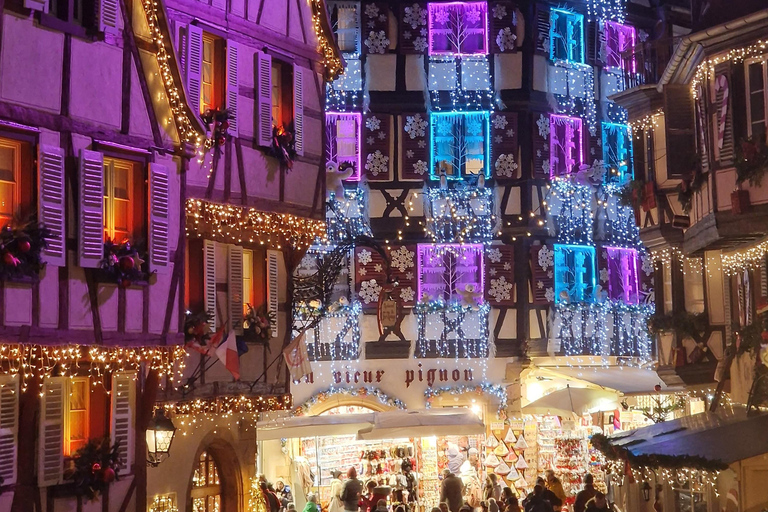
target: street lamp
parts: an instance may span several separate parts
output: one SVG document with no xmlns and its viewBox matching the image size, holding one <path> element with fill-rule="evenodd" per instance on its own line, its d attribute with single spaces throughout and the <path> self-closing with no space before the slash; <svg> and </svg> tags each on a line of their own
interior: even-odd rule
<svg viewBox="0 0 768 512">
<path fill-rule="evenodd" d="M 643 482 L 642 490 L 643 498 L 646 502 L 650 501 L 650 495 L 651 487 L 648 481 Z"/>
<path fill-rule="evenodd" d="M 165 416 L 165 412 L 163 408 L 157 408 L 147 427 L 146 434 L 146 439 L 148 451 L 148 464 L 153 467 L 157 467 L 161 462 L 169 457 L 170 448 L 175 434 L 176 428 L 172 421 Z"/>
</svg>

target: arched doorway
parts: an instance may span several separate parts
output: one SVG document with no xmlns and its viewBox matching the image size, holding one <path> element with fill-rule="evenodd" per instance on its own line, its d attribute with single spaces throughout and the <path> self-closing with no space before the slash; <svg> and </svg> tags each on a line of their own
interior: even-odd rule
<svg viewBox="0 0 768 512">
<path fill-rule="evenodd" d="M 221 486 L 218 463 L 212 454 L 207 451 L 202 451 L 197 461 L 197 465 L 194 470 L 192 480 L 191 499 L 193 512 L 221 512 Z"/>
<path fill-rule="evenodd" d="M 186 512 L 236 512 L 240 510 L 242 505 L 242 476 L 239 458 L 233 447 L 229 442 L 214 434 L 208 434 L 198 450 L 190 479 Z"/>
</svg>

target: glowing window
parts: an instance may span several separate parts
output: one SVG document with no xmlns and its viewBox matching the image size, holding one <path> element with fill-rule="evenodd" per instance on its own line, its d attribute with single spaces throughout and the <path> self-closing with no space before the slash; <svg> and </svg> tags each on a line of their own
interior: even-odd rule
<svg viewBox="0 0 768 512">
<path fill-rule="evenodd" d="M 110 239 L 119 243 L 126 239 L 131 239 L 134 231 L 134 217 L 135 200 L 134 188 L 141 184 L 135 181 L 136 165 L 132 162 L 110 158 L 104 158 L 104 232 L 105 240 Z"/>
<path fill-rule="evenodd" d="M 584 40 L 584 16 L 567 10 L 561 9 L 552 9 L 550 12 L 550 58 L 553 60 L 558 60 L 576 63 L 585 63 Z"/>
<path fill-rule="evenodd" d="M 638 257 L 636 249 L 626 248 L 622 248 L 606 247 L 607 257 L 608 283 L 608 292 L 611 299 L 619 300 L 627 304 L 639 304 L 638 283 Z"/>
<path fill-rule="evenodd" d="M 419 244 L 418 249 L 418 300 L 425 300 L 452 299 L 461 300 L 463 292 L 470 291 L 482 293 L 484 289 L 483 260 L 483 244 Z"/>
<path fill-rule="evenodd" d="M 596 283 L 595 264 L 595 248 L 590 246 L 555 244 L 555 303 L 566 304 L 576 302 L 589 302 L 593 300 Z"/>
<path fill-rule="evenodd" d="M 440 175 L 444 173 L 448 179 L 461 179 L 466 176 L 484 174 L 486 178 L 491 177 L 488 162 L 490 136 L 489 131 L 489 112 L 437 112 L 431 114 L 431 162 L 430 175 L 432 179 L 439 179 Z"/>
<path fill-rule="evenodd" d="M 627 125 L 611 123 L 602 123 L 602 142 L 603 160 L 607 170 L 605 181 L 623 182 L 627 179 L 633 179 L 632 158 L 632 143 Z"/>
<path fill-rule="evenodd" d="M 430 3 L 428 8 L 429 42 L 429 55 L 460 55 L 487 54 L 487 2 L 453 2 L 451 3 Z"/>
<path fill-rule="evenodd" d="M 579 166 L 584 162 L 583 147 L 582 122 L 581 118 L 557 115 L 550 115 L 550 173 L 551 177 L 567 175 L 578 170 Z"/>
<path fill-rule="evenodd" d="M 631 72 L 635 72 L 635 65 L 633 53 L 635 45 L 635 28 L 615 22 L 607 21 L 604 26 L 606 42 L 604 59 L 606 68 L 613 69 L 625 69 Z"/>
</svg>

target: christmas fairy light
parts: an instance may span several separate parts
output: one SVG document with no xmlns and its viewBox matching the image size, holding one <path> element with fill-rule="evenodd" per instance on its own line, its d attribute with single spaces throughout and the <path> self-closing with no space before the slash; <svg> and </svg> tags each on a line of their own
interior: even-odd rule
<svg viewBox="0 0 768 512">
<path fill-rule="evenodd" d="M 750 247 L 743 250 L 734 252 L 721 254 L 721 258 L 722 270 L 728 275 L 734 275 L 745 270 L 755 270 L 761 268 L 768 252 L 768 239 Z"/>
<path fill-rule="evenodd" d="M 396 409 L 406 409 L 405 403 L 398 399 L 391 397 L 377 388 L 373 387 L 358 387 L 354 388 L 338 387 L 332 386 L 326 390 L 318 393 L 302 404 L 296 407 L 293 412 L 293 416 L 301 416 L 309 414 L 311 408 L 326 401 L 331 398 L 338 395 L 345 396 L 365 398 L 372 398 L 376 400 L 381 404 Z"/>
<path fill-rule="evenodd" d="M 768 51 L 768 41 L 764 40 L 759 40 L 755 43 L 745 47 L 732 49 L 725 53 L 708 59 L 698 65 L 691 83 L 691 91 L 695 100 L 698 94 L 698 89 L 701 84 L 711 79 L 715 71 L 715 67 L 719 64 L 729 62 L 735 64 L 754 57 L 763 57 Z"/>
<path fill-rule="evenodd" d="M 473 386 L 464 386 L 466 385 L 452 387 L 428 388 L 423 392 L 426 400 L 425 404 L 425 408 L 430 409 L 434 401 L 444 395 L 452 395 L 454 396 L 467 394 L 488 395 L 495 397 L 499 403 L 497 411 L 497 416 L 501 418 L 505 418 L 508 401 L 508 395 L 505 387 L 501 385 L 497 385 L 489 383 L 483 383 Z"/>
</svg>

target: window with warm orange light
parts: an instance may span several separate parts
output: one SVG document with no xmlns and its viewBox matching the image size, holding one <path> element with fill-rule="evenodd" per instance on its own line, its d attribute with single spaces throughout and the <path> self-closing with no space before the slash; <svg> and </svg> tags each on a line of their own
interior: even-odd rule
<svg viewBox="0 0 768 512">
<path fill-rule="evenodd" d="M 21 188 L 19 185 L 20 171 L 22 164 L 22 143 L 14 140 L 0 138 L 0 226 L 10 222 L 19 205 L 21 198 Z"/>
<path fill-rule="evenodd" d="M 141 165 L 133 161 L 104 157 L 104 238 L 119 242 L 126 239 L 132 240 L 139 235 L 136 231 L 142 227 L 141 205 L 144 203 L 143 190 L 144 181 L 140 173 Z"/>
<path fill-rule="evenodd" d="M 223 106 L 222 91 L 225 78 L 224 70 L 223 45 L 222 40 L 208 33 L 203 32 L 203 43 L 201 77 L 200 97 L 200 112 L 203 113 L 209 109 L 218 109 Z"/>
<path fill-rule="evenodd" d="M 272 100 L 272 111 L 273 125 L 280 128 L 287 128 L 293 120 L 293 84 L 292 67 L 285 63 L 272 58 L 272 74 L 271 78 L 272 88 L 271 96 Z"/>
<path fill-rule="evenodd" d="M 89 379 L 86 377 L 78 377 L 70 380 L 69 385 L 69 391 L 65 440 L 65 455 L 73 455 L 88 442 L 89 434 L 89 404 L 90 400 Z"/>
</svg>

